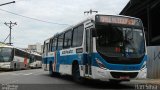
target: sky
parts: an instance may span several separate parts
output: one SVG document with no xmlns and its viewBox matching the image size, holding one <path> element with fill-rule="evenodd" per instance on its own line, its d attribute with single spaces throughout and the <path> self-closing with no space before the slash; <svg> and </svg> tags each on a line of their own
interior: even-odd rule
<svg viewBox="0 0 160 90">
<path fill-rule="evenodd" d="M 90 16 L 91 15 L 84 14 L 84 11 L 87 11 L 91 9 L 94 10 L 98 11 L 98 14 L 109 14 L 118 15 L 120 12 L 126 5 L 129 1 L 130 0 L 15 0 L 17 2 L 16 3 L 0 6 L 0 42 L 4 42 L 8 43 L 10 39 L 5 40 L 9 34 L 9 27 L 4 24 L 5 22 L 8 23 L 11 21 L 14 23 L 15 22 L 18 24 L 12 27 L 12 42 L 15 47 L 23 48 L 27 48 L 29 44 L 34 44 L 39 43 L 43 44 L 44 40 L 45 40 L 50 37 L 59 32 L 61 32 L 66 28 L 79 22 Z M 13 1 L 13 0 L 0 0 L 0 4 L 1 4 Z"/>
</svg>

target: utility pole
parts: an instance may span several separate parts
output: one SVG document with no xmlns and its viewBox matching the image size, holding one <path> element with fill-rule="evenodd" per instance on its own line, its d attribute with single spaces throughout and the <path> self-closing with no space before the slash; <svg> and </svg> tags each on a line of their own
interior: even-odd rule
<svg viewBox="0 0 160 90">
<path fill-rule="evenodd" d="M 88 16 L 88 14 L 92 15 L 93 12 L 98 13 L 98 11 L 94 11 L 91 9 L 88 11 L 84 11 L 84 15 L 86 12 Z"/>
<path fill-rule="evenodd" d="M 11 1 L 13 2 L 3 3 L 5 4 L 0 4 L 0 6 L 7 5 L 8 4 L 15 3 L 15 1 Z"/>
<path fill-rule="evenodd" d="M 12 23 L 10 20 L 10 23 L 5 23 L 7 22 L 3 23 L 10 28 L 9 41 L 10 46 L 12 44 L 11 41 L 11 31 L 13 26 L 17 25 L 16 21 L 15 23 Z"/>
</svg>

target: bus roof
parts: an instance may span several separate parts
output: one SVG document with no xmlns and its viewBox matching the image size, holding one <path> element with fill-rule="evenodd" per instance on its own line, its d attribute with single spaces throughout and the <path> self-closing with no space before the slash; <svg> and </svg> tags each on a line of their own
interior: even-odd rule
<svg viewBox="0 0 160 90">
<path fill-rule="evenodd" d="M 13 46 L 7 44 L 2 42 L 0 42 L 0 47 L 4 47 L 13 48 Z"/>
<path fill-rule="evenodd" d="M 135 19 L 140 19 L 138 18 L 129 16 L 121 15 L 110 15 L 100 14 L 96 14 L 91 16 L 90 16 L 86 18 L 81 21 L 80 22 L 68 27 L 61 32 L 59 33 L 57 33 L 51 37 L 45 40 L 47 42 L 49 42 L 50 39 L 58 36 L 61 34 L 62 34 L 68 31 L 69 30 L 70 30 L 80 25 L 89 20 L 91 20 L 95 21 L 95 17 L 98 16 L 112 16 L 123 17 Z"/>
</svg>

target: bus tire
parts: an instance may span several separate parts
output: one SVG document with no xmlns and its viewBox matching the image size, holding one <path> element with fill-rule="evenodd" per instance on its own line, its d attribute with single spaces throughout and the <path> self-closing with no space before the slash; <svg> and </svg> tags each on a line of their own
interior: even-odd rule
<svg viewBox="0 0 160 90">
<path fill-rule="evenodd" d="M 84 80 L 83 79 L 80 75 L 79 66 L 78 62 L 76 60 L 74 63 L 73 61 L 72 68 L 72 72 L 73 80 L 78 83 L 83 83 Z"/>
<path fill-rule="evenodd" d="M 16 63 L 14 63 L 13 70 L 14 71 L 16 71 L 17 70 L 16 65 L 17 67 Z"/>
<path fill-rule="evenodd" d="M 53 75 L 54 77 L 53 72 L 52 61 L 51 63 L 50 61 L 49 66 L 49 74 L 52 78 Z"/>
<path fill-rule="evenodd" d="M 52 64 L 54 63 L 50 62 L 49 65 L 49 73 L 51 77 L 56 77 L 60 76 L 60 73 L 56 72 L 53 72 L 53 69 Z"/>
<path fill-rule="evenodd" d="M 37 70 L 38 66 L 36 63 L 36 68 Z M 52 70 L 53 70 L 53 69 L 52 68 Z"/>
</svg>

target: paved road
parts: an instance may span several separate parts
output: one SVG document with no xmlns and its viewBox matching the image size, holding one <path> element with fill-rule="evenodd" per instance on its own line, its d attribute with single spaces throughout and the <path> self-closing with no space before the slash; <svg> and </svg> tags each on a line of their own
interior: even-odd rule
<svg viewBox="0 0 160 90">
<path fill-rule="evenodd" d="M 80 84 L 76 83 L 72 80 L 70 76 L 66 76 L 50 77 L 47 71 L 43 71 L 42 69 L 32 69 L 30 70 L 15 71 L 9 72 L 1 72 L 0 75 L 0 90 L 19 90 L 89 90 L 112 89 L 112 90 L 119 89 L 134 89 L 137 87 L 134 85 L 138 84 L 138 83 L 134 81 L 128 82 L 124 82 L 120 84 L 116 85 L 108 82 L 102 82 L 94 80 L 89 80 L 84 84 Z M 12 89 L 7 89 L 8 87 Z"/>
</svg>

